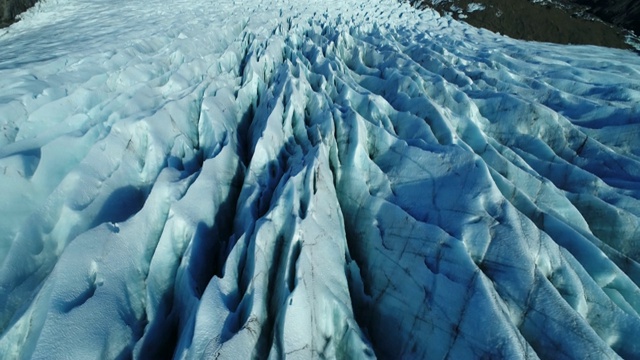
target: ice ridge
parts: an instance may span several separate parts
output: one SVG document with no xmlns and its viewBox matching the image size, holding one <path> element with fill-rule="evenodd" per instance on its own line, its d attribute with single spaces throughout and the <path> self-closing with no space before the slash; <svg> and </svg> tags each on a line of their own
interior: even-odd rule
<svg viewBox="0 0 640 360">
<path fill-rule="evenodd" d="M 396 1 L 297 2 L 288 0 L 107 2 L 80 0 L 45 0 L 0 35 L 0 354 L 9 359 L 106 358 L 482 358 L 640 358 L 640 229 L 640 58 L 631 52 L 587 46 L 565 46 L 515 41 Z"/>
</svg>

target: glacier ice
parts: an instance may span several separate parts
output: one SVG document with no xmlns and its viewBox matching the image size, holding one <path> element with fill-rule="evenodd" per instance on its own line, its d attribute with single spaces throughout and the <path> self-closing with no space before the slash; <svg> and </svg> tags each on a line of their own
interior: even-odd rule
<svg viewBox="0 0 640 360">
<path fill-rule="evenodd" d="M 396 1 L 295 2 L 290 0 L 105 2 L 82 0 L 44 0 L 11 27 L 0 31 L 0 354 L 5 358 L 316 358 L 594 358 L 640 357 L 640 246 L 640 58 L 629 51 L 515 41 Z"/>
</svg>

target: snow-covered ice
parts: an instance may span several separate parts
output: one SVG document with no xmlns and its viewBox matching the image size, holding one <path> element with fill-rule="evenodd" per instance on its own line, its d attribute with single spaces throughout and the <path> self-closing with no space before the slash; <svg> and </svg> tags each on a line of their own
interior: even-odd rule
<svg viewBox="0 0 640 360">
<path fill-rule="evenodd" d="M 133 1 L 43 0 L 16 24 L 0 31 L 0 350 L 5 359 L 112 358 L 454 358 L 640 358 L 640 58 L 632 52 L 587 46 L 565 46 L 512 40 L 394 0 L 293 1 L 289 0 L 217 1 Z"/>
<path fill-rule="evenodd" d="M 486 6 L 480 3 L 469 3 L 466 10 L 469 14 L 470 13 L 477 11 L 482 11 L 486 9 Z"/>
</svg>

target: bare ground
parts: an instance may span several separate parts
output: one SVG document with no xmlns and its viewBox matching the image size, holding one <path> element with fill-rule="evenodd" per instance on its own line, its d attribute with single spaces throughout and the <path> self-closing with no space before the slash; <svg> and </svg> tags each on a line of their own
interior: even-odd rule
<svg viewBox="0 0 640 360">
<path fill-rule="evenodd" d="M 577 6 L 574 1 L 565 1 L 561 4 L 541 3 L 533 3 L 528 0 L 462 0 L 442 1 L 433 7 L 429 0 L 420 0 L 417 6 L 431 6 L 442 13 L 450 13 L 453 17 L 466 22 L 474 26 L 488 29 L 517 39 L 566 44 L 587 44 L 619 48 L 631 48 L 625 41 L 625 37 L 628 32 L 623 28 L 606 23 L 600 20 L 586 11 L 586 7 Z M 480 3 L 485 6 L 485 10 L 470 12 L 466 11 L 470 3 Z"/>
</svg>

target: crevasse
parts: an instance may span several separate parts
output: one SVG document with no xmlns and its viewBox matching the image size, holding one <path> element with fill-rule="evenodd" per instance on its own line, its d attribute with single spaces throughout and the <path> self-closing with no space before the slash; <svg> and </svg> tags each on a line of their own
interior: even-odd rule
<svg viewBox="0 0 640 360">
<path fill-rule="evenodd" d="M 640 356 L 639 201 L 640 58 L 631 52 L 584 46 L 566 46 L 516 41 L 393 1 L 365 2 L 354 0 L 334 2 L 251 1 L 99 2 L 84 0 L 45 0 L 0 35 L 0 353 L 7 358 L 401 358 L 632 358 Z"/>
</svg>

